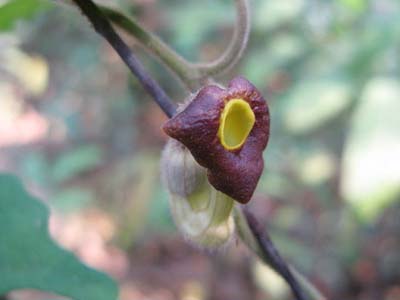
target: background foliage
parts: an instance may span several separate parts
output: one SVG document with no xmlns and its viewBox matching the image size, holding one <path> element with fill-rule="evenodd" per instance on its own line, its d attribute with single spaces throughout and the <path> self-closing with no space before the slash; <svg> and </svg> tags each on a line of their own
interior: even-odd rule
<svg viewBox="0 0 400 300">
<path fill-rule="evenodd" d="M 256 262 L 249 263 L 246 252 L 237 247 L 218 257 L 208 256 L 185 244 L 177 234 L 169 216 L 165 192 L 159 183 L 158 166 L 159 155 L 166 138 L 159 129 L 165 118 L 111 50 L 92 29 L 77 11 L 63 4 L 34 0 L 0 1 L 0 167 L 3 173 L 17 173 L 31 193 L 39 196 L 51 210 L 50 231 L 52 237 L 86 263 L 111 275 L 119 283 L 121 299 L 281 299 L 290 297 L 285 287 L 274 274 Z M 268 228 L 282 253 L 332 299 L 398 299 L 400 295 L 400 223 L 399 219 L 400 169 L 400 101 L 399 53 L 400 47 L 400 3 L 395 0 L 295 0 L 277 1 L 253 0 L 253 29 L 248 50 L 239 66 L 221 78 L 224 83 L 236 74 L 244 75 L 260 88 L 268 99 L 272 117 L 272 136 L 265 156 L 266 168 L 251 207 Z M 191 60 L 210 60 L 223 50 L 229 40 L 234 14 L 231 0 L 183 1 L 122 1 L 118 4 Z M 15 181 L 5 175 L 0 183 L 0 217 L 16 221 L 18 199 L 26 199 L 27 218 L 13 226 L 2 226 L 0 230 L 0 273 L 12 276 L 2 271 L 12 241 L 27 240 L 18 235 L 30 219 L 46 222 L 42 211 L 38 216 L 28 206 L 44 208 L 27 195 Z M 128 38 L 152 73 L 177 101 L 184 100 L 184 91 L 172 75 Z M 47 296 L 30 290 L 13 292 L 9 299 L 42 299 Z M 30 251 L 15 252 L 15 262 L 30 261 Z M 60 257 L 67 255 L 48 240 L 42 227 L 41 236 Z M 54 284 L 50 290 L 79 299 L 83 294 L 68 294 L 56 289 Z M 106 283 L 108 293 L 115 293 L 111 283 Z M 36 284 L 24 287 L 44 289 Z M 84 272 L 94 272 L 78 266 Z"/>
<path fill-rule="evenodd" d="M 0 266 L 2 273 L 2 279 L 0 283 L 0 293 L 4 293 L 14 289 L 31 288 L 56 292 L 79 300 L 102 299 L 106 300 L 117 299 L 117 289 L 114 283 L 107 277 L 82 265 L 75 257 L 59 248 L 50 240 L 47 230 L 48 222 L 48 213 L 46 208 L 36 200 L 30 197 L 16 179 L 5 175 L 0 175 L 0 209 L 0 217 L 3 223 L 0 233 Z"/>
</svg>

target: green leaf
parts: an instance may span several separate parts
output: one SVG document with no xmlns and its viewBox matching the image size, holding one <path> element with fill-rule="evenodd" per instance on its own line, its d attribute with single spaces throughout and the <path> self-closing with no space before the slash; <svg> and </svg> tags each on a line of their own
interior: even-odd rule
<svg viewBox="0 0 400 300">
<path fill-rule="evenodd" d="M 353 10 L 358 12 L 363 11 L 364 11 L 367 6 L 367 1 L 365 0 L 340 0 L 340 4 L 341 3 L 347 8 L 349 8 Z"/>
<path fill-rule="evenodd" d="M 279 70 L 287 70 L 306 50 L 306 44 L 297 36 L 293 34 L 280 34 L 273 38 L 271 37 L 265 45 L 257 47 L 253 52 L 244 57 L 245 64 L 244 65 L 244 72 L 251 82 L 257 86 L 263 86 L 268 79 L 274 77 Z"/>
<path fill-rule="evenodd" d="M 256 29 L 263 29 L 276 27 L 284 23 L 292 20 L 299 16 L 301 12 L 305 5 L 305 0 L 297 0 L 275 1 L 264 1 L 266 0 L 260 2 L 255 12 L 254 23 Z"/>
<path fill-rule="evenodd" d="M 109 277 L 84 265 L 72 254 L 62 249 L 51 240 L 48 233 L 48 211 L 44 205 L 29 195 L 18 180 L 11 176 L 0 174 L 0 218 L 1 222 L 0 231 L 0 295 L 16 289 L 35 289 L 53 292 L 77 300 L 116 300 L 118 292 L 116 285 Z"/>
<path fill-rule="evenodd" d="M 234 10 L 229 8 L 225 3 L 221 3 L 221 1 L 208 1 L 184 1 L 176 6 L 168 5 L 165 8 L 169 20 L 171 20 L 170 29 L 174 34 L 171 41 L 176 48 L 190 59 L 196 60 L 197 58 L 198 50 L 205 36 L 210 33 L 210 28 L 216 28 L 226 24 L 232 25 L 234 21 Z"/>
<path fill-rule="evenodd" d="M 343 80 L 345 79 L 325 78 L 320 79 L 310 78 L 299 82 L 291 91 L 286 100 L 285 110 L 283 115 L 285 126 L 289 131 L 295 134 L 302 134 L 319 127 L 331 120 L 344 110 L 350 104 L 352 92 L 350 82 Z"/>
<path fill-rule="evenodd" d="M 38 12 L 46 9 L 50 7 L 50 1 L 44 2 L 46 1 L 34 0 L 11 0 L 0 6 L 0 31 L 11 30 L 17 20 L 22 19 L 26 19 L 31 18 L 37 14 Z"/>
<path fill-rule="evenodd" d="M 373 221 L 381 211 L 397 199 L 400 192 L 400 162 L 399 158 L 400 150 L 400 119 L 398 114 L 400 110 L 400 82 L 390 78 L 375 78 L 368 83 L 363 93 L 360 104 L 353 117 L 352 124 L 347 142 L 345 146 L 342 174 L 342 196 L 349 202 L 364 221 Z"/>
<path fill-rule="evenodd" d="M 64 213 L 69 213 L 80 210 L 92 202 L 94 198 L 91 190 L 81 187 L 73 187 L 62 190 L 57 194 L 55 194 L 52 198 L 51 204 L 55 209 Z"/>
<path fill-rule="evenodd" d="M 55 163 L 53 167 L 52 173 L 53 179 L 57 182 L 61 182 L 70 179 L 80 173 L 86 171 L 90 170 L 100 165 L 103 159 L 103 156 L 100 148 L 94 145 L 87 145 L 67 152 L 58 159 Z"/>
</svg>

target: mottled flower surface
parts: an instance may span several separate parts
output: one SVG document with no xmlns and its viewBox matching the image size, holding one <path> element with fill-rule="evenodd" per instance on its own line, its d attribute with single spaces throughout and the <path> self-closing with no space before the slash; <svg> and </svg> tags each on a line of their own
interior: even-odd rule
<svg viewBox="0 0 400 300">
<path fill-rule="evenodd" d="M 262 153 L 268 143 L 270 118 L 267 104 L 261 94 L 249 81 L 242 77 L 237 77 L 231 81 L 226 89 L 215 85 L 209 85 L 202 88 L 188 106 L 164 124 L 163 129 L 169 136 L 179 141 L 188 148 L 197 162 L 207 169 L 207 174 L 209 181 L 215 188 L 242 203 L 246 203 L 251 199 L 263 170 L 264 163 Z"/>
</svg>

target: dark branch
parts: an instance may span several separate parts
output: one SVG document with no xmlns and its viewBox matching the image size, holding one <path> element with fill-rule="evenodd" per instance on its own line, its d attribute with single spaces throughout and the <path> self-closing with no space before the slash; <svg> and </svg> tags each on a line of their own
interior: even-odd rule
<svg viewBox="0 0 400 300">
<path fill-rule="evenodd" d="M 292 290 L 293 293 L 297 300 L 305 300 L 307 299 L 299 283 L 293 275 L 285 261 L 283 259 L 274 245 L 267 232 L 261 229 L 260 226 L 252 213 L 247 209 L 242 209 L 245 216 L 250 229 L 260 247 L 265 258 L 275 270 L 277 272 L 284 278 Z"/>
<path fill-rule="evenodd" d="M 159 85 L 146 71 L 143 66 L 127 45 L 115 31 L 108 20 L 101 12 L 92 0 L 73 0 L 75 3 L 87 17 L 92 24 L 95 30 L 106 39 L 109 43 L 119 55 L 134 75 L 135 75 L 146 90 L 154 99 L 160 107 L 166 114 L 168 117 L 172 117 L 175 113 L 176 107 L 164 91 Z"/>
</svg>

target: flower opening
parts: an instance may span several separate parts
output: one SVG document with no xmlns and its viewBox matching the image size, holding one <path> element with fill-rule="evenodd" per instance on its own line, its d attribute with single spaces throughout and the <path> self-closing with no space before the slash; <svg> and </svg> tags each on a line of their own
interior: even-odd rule
<svg viewBox="0 0 400 300">
<path fill-rule="evenodd" d="M 242 99 L 232 99 L 226 104 L 224 109 L 221 114 L 220 120 L 220 124 L 218 132 L 218 136 L 220 140 L 223 147 L 228 150 L 235 150 L 240 148 L 245 142 L 254 125 L 255 121 L 255 116 L 250 106 L 247 102 Z"/>
</svg>

